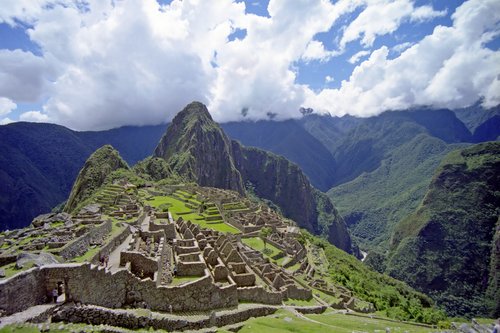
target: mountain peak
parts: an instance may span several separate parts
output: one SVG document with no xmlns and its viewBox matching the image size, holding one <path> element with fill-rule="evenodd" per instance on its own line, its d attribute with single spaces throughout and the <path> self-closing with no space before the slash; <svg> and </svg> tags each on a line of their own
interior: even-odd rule
<svg viewBox="0 0 500 333">
<path fill-rule="evenodd" d="M 206 120 L 213 121 L 213 120 L 206 106 L 202 103 L 197 101 L 193 101 L 185 107 L 182 111 L 177 114 L 173 120 L 173 123 L 181 121 L 190 120 Z"/>
<path fill-rule="evenodd" d="M 114 149 L 111 145 L 105 145 L 98 149 L 88 158 L 76 179 L 69 197 L 64 209 L 65 212 L 72 212 L 79 204 L 92 195 L 92 193 L 102 185 L 109 174 L 114 171 L 121 168 L 127 169 L 129 168 L 127 164 L 121 157 L 118 151 Z"/>
<path fill-rule="evenodd" d="M 243 193 L 244 189 L 240 173 L 235 167 L 233 161 L 230 141 L 218 124 L 214 122 L 205 105 L 199 102 L 192 102 L 176 115 L 154 152 L 154 156 L 159 157 L 167 161 L 173 171 L 189 180 L 194 181 L 203 186 L 209 186 L 230 189 Z"/>
</svg>

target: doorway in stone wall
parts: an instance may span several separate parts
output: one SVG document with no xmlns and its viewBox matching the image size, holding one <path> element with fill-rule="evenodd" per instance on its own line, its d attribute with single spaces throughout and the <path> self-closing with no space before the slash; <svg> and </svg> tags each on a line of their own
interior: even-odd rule
<svg viewBox="0 0 500 333">
<path fill-rule="evenodd" d="M 64 303 L 66 300 L 66 286 L 64 281 L 57 281 L 56 287 L 57 291 L 57 303 Z"/>
</svg>

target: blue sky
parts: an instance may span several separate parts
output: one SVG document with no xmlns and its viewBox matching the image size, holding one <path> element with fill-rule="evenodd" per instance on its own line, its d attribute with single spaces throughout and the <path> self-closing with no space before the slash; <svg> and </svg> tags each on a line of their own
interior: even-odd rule
<svg viewBox="0 0 500 333">
<path fill-rule="evenodd" d="M 371 116 L 387 110 L 426 105 L 453 108 L 468 106 L 481 98 L 485 107 L 494 106 L 500 102 L 499 34 L 500 3 L 494 0 L 445 1 L 433 0 L 319 0 L 221 1 L 137 0 L 104 1 L 42 0 L 36 3 L 28 0 L 7 0 L 0 10 L 0 123 L 6 123 L 17 120 L 55 122 L 76 129 L 103 129 L 125 125 L 144 125 L 168 121 L 183 105 L 195 99 L 207 104 L 215 119 L 220 121 L 265 119 L 269 112 L 278 114 L 277 120 L 300 116 L 299 107 L 312 107 L 316 112 L 337 115 Z M 250 110 L 244 118 L 241 112 L 243 108 Z"/>
</svg>

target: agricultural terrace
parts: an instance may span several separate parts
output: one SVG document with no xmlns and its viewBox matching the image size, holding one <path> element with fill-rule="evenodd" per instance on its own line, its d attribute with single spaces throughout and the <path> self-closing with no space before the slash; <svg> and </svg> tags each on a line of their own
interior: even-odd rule
<svg viewBox="0 0 500 333">
<path fill-rule="evenodd" d="M 148 197 L 146 203 L 160 211 L 169 211 L 175 220 L 181 217 L 185 220 L 189 220 L 203 228 L 206 228 L 222 232 L 236 234 L 241 232 L 239 230 L 224 222 L 220 213 L 214 203 L 203 203 L 195 199 L 193 195 L 191 195 L 184 191 L 176 190 L 172 196 L 154 196 Z"/>
</svg>

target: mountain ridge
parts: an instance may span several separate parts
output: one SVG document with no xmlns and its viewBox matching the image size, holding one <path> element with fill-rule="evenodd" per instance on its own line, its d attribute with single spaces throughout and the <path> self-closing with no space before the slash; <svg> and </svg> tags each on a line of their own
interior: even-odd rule
<svg viewBox="0 0 500 333">
<path fill-rule="evenodd" d="M 246 185 L 253 185 L 258 196 L 271 201 L 280 207 L 285 216 L 294 220 L 301 226 L 316 234 L 321 233 L 327 234 L 333 244 L 350 253 L 355 252 L 344 222 L 330 201 L 325 195 L 314 189 L 300 167 L 283 157 L 255 148 L 247 148 L 235 141 L 230 140 L 219 125 L 213 121 L 205 105 L 198 102 L 191 102 L 174 119 L 155 150 L 154 155 L 167 161 L 173 170 L 188 179 L 196 182 L 202 186 L 210 186 L 234 190 L 244 194 Z"/>
<path fill-rule="evenodd" d="M 486 298 L 486 291 L 493 282 L 488 282 L 493 250 L 496 246 L 493 242 L 495 231 L 499 228 L 500 186 L 500 142 L 488 142 L 449 152 L 435 173 L 420 206 L 398 224 L 391 239 L 391 251 L 386 272 L 392 276 L 405 281 L 420 290 L 431 295 L 453 315 L 463 315 L 467 313 L 477 315 L 493 314 L 497 317 L 500 313 L 498 292 Z"/>
</svg>

